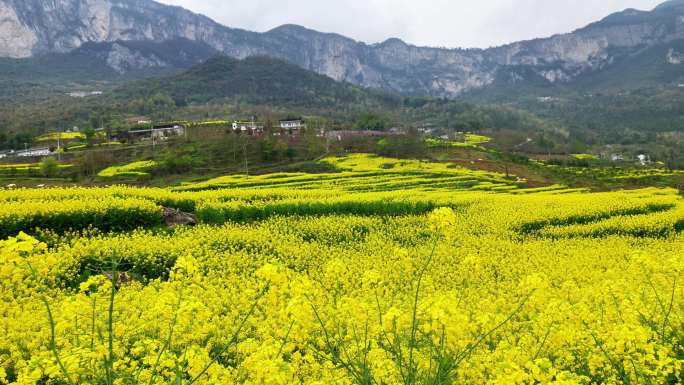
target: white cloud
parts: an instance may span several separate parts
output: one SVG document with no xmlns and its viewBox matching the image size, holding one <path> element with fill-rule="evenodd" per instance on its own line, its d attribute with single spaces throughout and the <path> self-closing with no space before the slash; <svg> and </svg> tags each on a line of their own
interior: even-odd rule
<svg viewBox="0 0 684 385">
<path fill-rule="evenodd" d="M 369 43 L 379 42 L 391 37 L 398 37 L 410 43 L 418 45 L 457 47 L 484 47 L 571 31 L 625 8 L 650 9 L 665 0 L 421 0 L 240 0 L 157 0 L 164 3 L 178 5 L 206 15 L 227 26 L 256 31 L 265 31 L 283 24 L 297 24 L 324 32 L 335 32 Z"/>
</svg>

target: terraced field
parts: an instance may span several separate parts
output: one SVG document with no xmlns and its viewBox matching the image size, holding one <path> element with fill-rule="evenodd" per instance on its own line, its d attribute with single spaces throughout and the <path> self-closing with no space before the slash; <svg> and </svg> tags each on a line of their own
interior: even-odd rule
<svg viewBox="0 0 684 385">
<path fill-rule="evenodd" d="M 676 190 L 652 188 L 629 191 L 594 193 L 557 186 L 526 190 L 523 182 L 494 173 L 476 172 L 440 164 L 356 155 L 325 160 L 340 171 L 323 174 L 280 174 L 226 177 L 164 189 L 122 187 L 0 190 L 0 279 L 0 383 L 47 384 L 533 384 L 676 384 L 684 381 L 684 201 Z M 165 228 L 162 220 L 163 206 L 198 214 L 200 226 Z"/>
</svg>

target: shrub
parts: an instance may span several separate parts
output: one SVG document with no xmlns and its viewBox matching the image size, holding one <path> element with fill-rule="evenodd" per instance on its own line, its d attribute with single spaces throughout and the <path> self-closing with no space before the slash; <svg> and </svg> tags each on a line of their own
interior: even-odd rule
<svg viewBox="0 0 684 385">
<path fill-rule="evenodd" d="M 192 170 L 196 163 L 192 156 L 188 155 L 179 156 L 171 154 L 164 158 L 159 167 L 159 170 L 169 174 L 177 174 L 187 172 Z"/>
<path fill-rule="evenodd" d="M 59 165 L 55 158 L 51 157 L 47 157 L 40 162 L 40 170 L 42 175 L 46 177 L 54 177 L 58 173 L 59 169 Z"/>
<path fill-rule="evenodd" d="M 123 231 L 143 227 L 159 226 L 162 222 L 161 208 L 149 200 L 133 198 L 82 198 L 59 200 L 40 200 L 12 201 L 0 203 L 0 238 L 15 235 L 22 231 L 31 232 L 37 228 L 50 229 L 58 233 L 89 228 L 95 228 L 105 231 Z"/>
<path fill-rule="evenodd" d="M 202 221 L 210 223 L 221 223 L 229 221 L 240 222 L 263 219 L 276 216 L 312 216 L 353 214 L 354 215 L 378 215 L 393 216 L 422 214 L 433 210 L 435 206 L 434 202 L 417 200 L 360 200 L 345 198 L 336 198 L 312 200 L 304 198 L 305 199 L 290 199 L 272 202 L 246 202 L 242 201 L 220 202 L 205 202 L 198 207 L 197 214 Z"/>
</svg>

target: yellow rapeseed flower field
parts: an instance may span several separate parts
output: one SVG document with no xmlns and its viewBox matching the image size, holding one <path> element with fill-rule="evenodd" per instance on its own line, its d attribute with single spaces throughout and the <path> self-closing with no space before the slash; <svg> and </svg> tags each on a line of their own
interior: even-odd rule
<svg viewBox="0 0 684 385">
<path fill-rule="evenodd" d="M 684 379 L 684 199 L 675 190 L 657 189 L 596 193 L 566 189 L 561 186 L 526 191 L 504 177 L 425 163 L 357 156 L 327 159 L 342 171 L 328 174 L 281 174 L 251 177 L 227 177 L 173 189 L 123 187 L 0 190 L 0 315 L 0 384 L 242 384 L 259 385 L 556 384 L 680 384 Z M 161 207 L 174 207 L 199 214 L 200 226 L 162 228 Z M 481 188 L 487 183 L 510 189 Z"/>
</svg>

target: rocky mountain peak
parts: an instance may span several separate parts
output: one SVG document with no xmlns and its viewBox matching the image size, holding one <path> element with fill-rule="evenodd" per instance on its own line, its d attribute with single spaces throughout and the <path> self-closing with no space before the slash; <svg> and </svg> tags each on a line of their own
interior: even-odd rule
<svg viewBox="0 0 684 385">
<path fill-rule="evenodd" d="M 390 38 L 379 44 L 380 46 L 389 47 L 408 47 L 408 44 L 402 40 L 398 38 Z"/>
<path fill-rule="evenodd" d="M 299 25 L 293 24 L 285 24 L 272 29 L 267 33 L 278 34 L 298 34 L 316 32 Z"/>
<path fill-rule="evenodd" d="M 684 7 L 684 0 L 669 0 L 659 5 L 654 9 L 657 11 L 663 11 L 672 10 L 673 8 L 677 8 Z"/>
<path fill-rule="evenodd" d="M 193 13 L 182 8 L 164 5 L 151 0 L 0 0 L 0 57 L 27 58 L 53 53 L 71 52 L 88 43 L 110 43 L 120 41 L 148 41 L 157 43 L 179 39 L 204 45 L 227 56 L 240 59 L 252 56 L 268 56 L 285 60 L 340 81 L 346 81 L 368 87 L 383 88 L 404 93 L 452 97 L 490 86 L 503 78 L 513 79 L 517 82 L 528 79 L 549 84 L 568 83 L 626 61 L 648 48 L 684 41 L 684 0 L 670 0 L 649 12 L 630 9 L 616 13 L 586 27 L 570 33 L 483 50 L 456 50 L 413 46 L 395 38 L 376 44 L 368 45 L 337 34 L 319 32 L 295 25 L 284 25 L 265 33 L 258 33 L 225 27 L 204 16 Z M 149 68 L 163 67 L 169 62 L 168 55 L 118 45 L 110 46 L 109 66 L 120 74 L 142 66 Z M 675 56 L 663 54 L 658 55 L 664 65 Z"/>
</svg>

